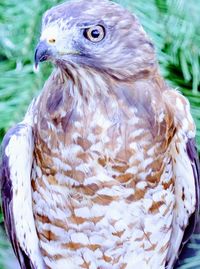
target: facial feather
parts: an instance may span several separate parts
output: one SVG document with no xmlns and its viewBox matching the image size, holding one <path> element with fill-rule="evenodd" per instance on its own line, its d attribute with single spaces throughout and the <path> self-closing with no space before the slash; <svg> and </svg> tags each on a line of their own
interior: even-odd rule
<svg viewBox="0 0 200 269">
<path fill-rule="evenodd" d="M 131 77 L 137 76 L 142 72 L 148 74 L 152 72 L 156 67 L 156 62 L 152 43 L 143 30 L 136 17 L 113 2 L 105 1 L 94 1 L 87 3 L 84 1 L 75 1 L 66 3 L 51 9 L 44 14 L 41 39 L 48 41 L 54 40 L 53 44 L 49 44 L 56 55 L 51 58 L 54 62 L 66 68 L 69 63 L 75 63 L 79 65 L 96 69 L 100 72 L 104 72 L 121 80 Z M 101 25 L 105 30 L 105 37 L 99 42 L 92 42 L 84 37 L 84 30 L 96 25 Z"/>
</svg>

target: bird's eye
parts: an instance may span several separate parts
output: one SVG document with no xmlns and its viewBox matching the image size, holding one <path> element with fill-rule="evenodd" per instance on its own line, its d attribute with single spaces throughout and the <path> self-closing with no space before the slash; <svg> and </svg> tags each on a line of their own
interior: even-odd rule
<svg viewBox="0 0 200 269">
<path fill-rule="evenodd" d="M 87 29 L 85 29 L 84 34 L 85 37 L 92 42 L 100 42 L 105 36 L 105 30 L 103 26 L 98 25 Z"/>
</svg>

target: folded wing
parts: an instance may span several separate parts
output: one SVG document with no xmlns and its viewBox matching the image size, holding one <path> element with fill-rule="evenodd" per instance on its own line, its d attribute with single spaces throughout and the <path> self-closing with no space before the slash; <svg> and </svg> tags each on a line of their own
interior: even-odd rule
<svg viewBox="0 0 200 269">
<path fill-rule="evenodd" d="M 195 228 L 197 222 L 199 211 L 199 181 L 200 175 L 198 155 L 195 143 L 195 129 L 193 121 L 190 114 L 190 109 L 188 101 L 176 91 L 172 91 L 170 94 L 171 111 L 176 108 L 176 113 L 174 112 L 177 131 L 172 143 L 171 152 L 173 167 L 173 173 L 175 181 L 174 191 L 176 199 L 172 227 L 172 232 L 170 244 L 167 261 L 167 267 L 165 268 L 172 269 L 183 247 L 191 236 Z"/>
<path fill-rule="evenodd" d="M 8 132 L 4 138 L 2 145 L 2 149 L 1 172 L 0 177 L 1 187 L 2 205 L 4 216 L 6 229 L 14 250 L 15 254 L 18 259 L 22 269 L 30 268 L 31 269 L 40 269 L 44 268 L 43 261 L 40 253 L 38 237 L 37 237 L 33 214 L 32 207 L 31 182 L 31 174 L 33 154 L 33 140 L 32 127 L 25 122 L 24 122 L 17 125 Z"/>
</svg>

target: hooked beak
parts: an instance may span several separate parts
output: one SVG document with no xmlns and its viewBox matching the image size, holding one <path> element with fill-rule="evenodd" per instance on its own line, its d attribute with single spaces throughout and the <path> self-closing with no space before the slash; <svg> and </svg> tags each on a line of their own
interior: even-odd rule
<svg viewBox="0 0 200 269">
<path fill-rule="evenodd" d="M 52 48 L 44 41 L 40 41 L 42 42 L 39 42 L 36 48 L 35 53 L 34 59 L 35 63 L 35 68 L 37 69 L 39 62 L 42 62 L 47 60 L 52 56 L 53 56 Z"/>
</svg>

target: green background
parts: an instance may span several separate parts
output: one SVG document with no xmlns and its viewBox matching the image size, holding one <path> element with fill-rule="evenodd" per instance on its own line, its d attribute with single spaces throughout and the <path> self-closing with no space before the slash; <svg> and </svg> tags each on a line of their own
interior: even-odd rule
<svg viewBox="0 0 200 269">
<path fill-rule="evenodd" d="M 162 74 L 168 80 L 169 84 L 181 90 L 185 96 L 187 96 L 191 104 L 191 110 L 197 126 L 197 145 L 200 152 L 200 100 L 199 96 L 200 82 L 200 0 L 194 0 L 125 0 L 121 1 L 115 1 L 120 3 L 135 13 L 139 17 L 142 24 L 151 37 L 155 45 Z M 33 97 L 37 95 L 52 68 L 51 64 L 45 63 L 38 74 L 33 73 L 33 61 L 34 49 L 37 43 L 40 33 L 41 16 L 45 10 L 62 1 L 52 0 L 1 0 L 0 5 L 0 141 L 7 129 L 22 119 L 28 105 Z M 3 228 L 3 218 L 0 210 L 0 269 L 17 268 L 13 260 L 9 245 L 5 238 Z M 188 247 L 194 251 L 192 258 L 183 259 L 180 268 L 184 269 L 191 268 L 200 268 L 200 236 L 194 235 L 192 241 Z"/>
</svg>

